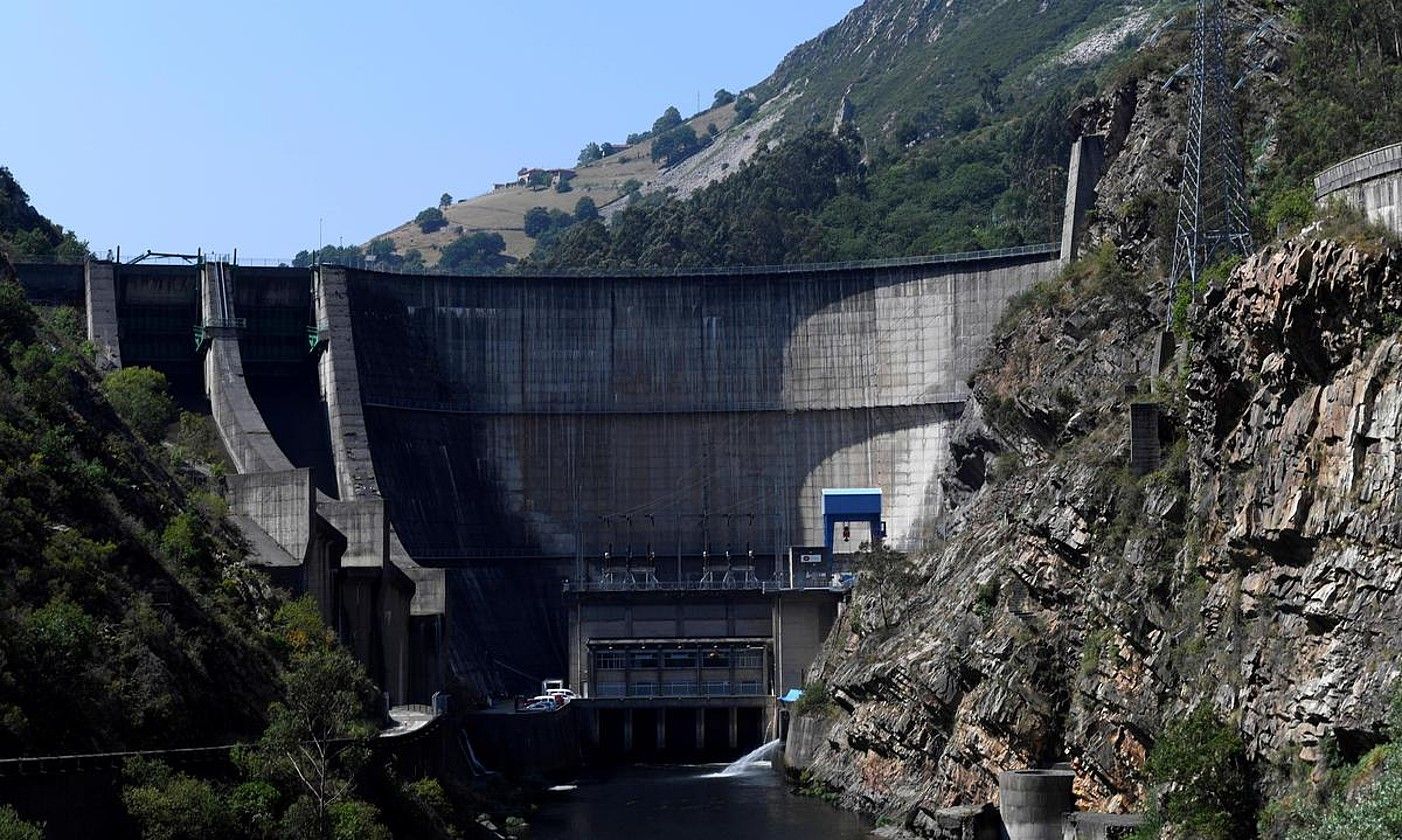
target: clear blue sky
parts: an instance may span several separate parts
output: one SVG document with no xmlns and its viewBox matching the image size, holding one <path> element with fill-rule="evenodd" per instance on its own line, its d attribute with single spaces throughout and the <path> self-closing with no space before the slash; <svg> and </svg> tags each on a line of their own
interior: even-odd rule
<svg viewBox="0 0 1402 840">
<path fill-rule="evenodd" d="M 0 74 L 7 82 L 0 154 L 40 211 L 88 239 L 95 250 L 239 250 L 241 257 L 281 257 L 315 245 L 321 218 L 327 243 L 359 243 L 402 222 L 447 191 L 460 198 L 484 191 L 525 165 L 569 165 L 587 141 L 614 139 L 645 128 L 671 103 L 688 115 L 722 86 L 736 92 L 763 79 L 791 48 L 840 20 L 859 0 L 753 0 L 574 2 L 555 0 L 393 3 L 339 2 L 65 2 L 61 0 L 6 0 Z"/>
</svg>

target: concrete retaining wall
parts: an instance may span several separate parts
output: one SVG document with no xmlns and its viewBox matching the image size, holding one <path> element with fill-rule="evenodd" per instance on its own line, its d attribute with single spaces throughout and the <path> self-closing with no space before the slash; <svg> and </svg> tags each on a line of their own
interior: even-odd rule
<svg viewBox="0 0 1402 840">
<path fill-rule="evenodd" d="M 1315 179 L 1317 203 L 1323 204 L 1335 200 L 1342 200 L 1364 211 L 1370 219 L 1402 236 L 1402 142 L 1374 150 L 1342 162 L 1320 173 Z"/>
</svg>

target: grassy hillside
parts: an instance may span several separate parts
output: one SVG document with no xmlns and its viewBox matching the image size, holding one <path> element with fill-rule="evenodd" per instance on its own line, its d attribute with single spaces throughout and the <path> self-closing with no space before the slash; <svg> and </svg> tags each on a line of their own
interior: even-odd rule
<svg viewBox="0 0 1402 840">
<path fill-rule="evenodd" d="M 418 249 L 427 265 L 436 265 L 442 249 L 461 236 L 481 232 L 499 233 L 505 241 L 504 253 L 514 260 L 525 259 L 536 245 L 535 238 L 526 235 L 523 222 L 526 213 L 536 206 L 572 214 L 580 198 L 588 197 L 606 213 L 623 195 L 623 190 L 632 180 L 644 192 L 662 186 L 663 169 L 651 159 L 653 141 L 649 139 L 600 160 L 581 165 L 569 161 L 531 163 L 534 167 L 569 168 L 578 173 L 567 192 L 559 192 L 553 187 L 512 186 L 455 202 L 443 210 L 448 225 L 427 234 L 412 220 L 381 235 L 392 240 L 396 251 L 402 255 Z M 734 123 L 734 105 L 725 105 L 696 115 L 686 123 L 700 136 L 706 136 L 712 123 L 722 132 Z M 501 182 L 516 182 L 516 173 L 502 172 Z"/>
</svg>

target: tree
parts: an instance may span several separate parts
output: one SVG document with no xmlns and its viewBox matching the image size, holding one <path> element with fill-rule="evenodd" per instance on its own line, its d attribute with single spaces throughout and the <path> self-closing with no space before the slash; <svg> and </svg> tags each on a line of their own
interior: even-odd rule
<svg viewBox="0 0 1402 840">
<path fill-rule="evenodd" d="M 497 232 L 475 232 L 459 237 L 441 250 L 438 268 L 445 271 L 474 272 L 491 271 L 501 267 L 504 262 L 501 255 L 505 248 L 504 238 Z"/>
<path fill-rule="evenodd" d="M 369 713 L 375 690 L 360 664 L 324 630 L 308 629 L 316 608 L 305 595 L 298 609 L 278 612 L 286 643 L 292 648 L 291 664 L 284 676 L 286 691 L 284 699 L 269 706 L 269 726 L 255 746 L 238 754 L 237 759 L 252 776 L 280 782 L 297 792 L 297 799 L 284 818 L 284 827 L 297 834 L 329 839 L 342 820 L 339 814 L 353 799 L 355 775 L 369 758 L 369 740 L 374 732 Z"/>
<path fill-rule="evenodd" d="M 900 605 L 907 601 L 912 591 L 919 583 L 919 577 L 905 554 L 891 549 L 882 544 L 864 548 L 858 555 L 856 561 L 859 591 L 871 599 L 883 629 L 890 627 L 899 610 Z"/>
<path fill-rule="evenodd" d="M 553 178 L 552 174 L 546 170 L 533 170 L 527 177 L 527 186 L 534 188 L 545 188 L 549 186 Z"/>
<path fill-rule="evenodd" d="M 733 102 L 737 99 L 734 94 L 723 88 L 715 92 L 712 108 L 718 108 Z"/>
<path fill-rule="evenodd" d="M 642 182 L 636 179 L 630 178 L 621 185 L 620 189 L 620 193 L 625 196 L 634 196 L 640 193 L 643 186 Z"/>
<path fill-rule="evenodd" d="M 429 234 L 441 229 L 447 225 L 447 221 L 441 209 L 433 206 L 422 211 L 415 217 L 415 221 L 422 233 Z"/>
<path fill-rule="evenodd" d="M 577 176 L 574 173 L 566 171 L 562 171 L 558 176 L 556 184 L 556 191 L 563 194 L 572 191 L 571 181 Z"/>
<path fill-rule="evenodd" d="M 102 386 L 108 400 L 121 418 L 141 437 L 149 442 L 159 440 L 169 425 L 176 419 L 177 407 L 173 399 L 169 396 L 167 379 L 163 373 L 146 367 L 134 366 L 120 369 L 112 373 L 103 381 Z"/>
<path fill-rule="evenodd" d="M 175 772 L 168 766 L 158 761 L 138 757 L 127 761 L 123 770 L 124 785 L 122 796 L 124 807 L 142 828 L 142 837 L 148 840 L 194 840 L 232 838 L 240 834 L 227 804 L 209 782 Z"/>
<path fill-rule="evenodd" d="M 654 135 L 660 135 L 682 124 L 683 120 L 681 114 L 675 106 L 669 106 L 660 118 L 656 120 L 651 128 Z"/>
<path fill-rule="evenodd" d="M 0 805 L 0 840 L 43 840 L 44 834 L 43 829 L 38 825 L 21 819 L 18 813 L 9 805 Z"/>
<path fill-rule="evenodd" d="M 578 222 L 584 222 L 594 220 L 599 218 L 599 212 L 596 204 L 592 198 L 586 196 L 579 199 L 574 210 L 574 219 Z"/>
<path fill-rule="evenodd" d="M 737 122 L 743 122 L 749 119 L 755 114 L 758 109 L 758 105 L 754 98 L 747 95 L 737 97 L 735 104 L 735 110 Z"/>
<path fill-rule="evenodd" d="M 438 206 L 441 208 L 448 208 L 453 202 L 453 198 L 449 193 L 445 192 L 440 197 Z"/>
<path fill-rule="evenodd" d="M 603 157 L 607 157 L 616 153 L 617 147 L 613 144 L 609 142 L 601 144 L 600 149 Z"/>
<path fill-rule="evenodd" d="M 675 165 L 698 151 L 701 147 L 695 131 L 688 125 L 681 125 L 654 139 L 651 151 L 651 157 L 654 162 L 659 162 L 664 166 Z"/>
<path fill-rule="evenodd" d="M 605 155 L 599 144 L 595 142 L 590 142 L 581 151 L 578 157 L 578 164 L 585 165 L 596 161 L 602 159 Z"/>
<path fill-rule="evenodd" d="M 1152 804 L 1149 821 L 1154 825 L 1170 824 L 1178 829 L 1177 836 L 1216 840 L 1247 836 L 1251 817 L 1245 752 L 1238 730 L 1220 719 L 1208 704 L 1200 704 L 1188 715 L 1166 729 L 1155 743 L 1147 758 L 1145 769 L 1153 788 L 1162 791 Z"/>
<path fill-rule="evenodd" d="M 527 211 L 523 219 L 524 233 L 531 238 L 537 238 L 550 227 L 550 220 L 549 211 L 544 207 L 536 206 Z"/>
<path fill-rule="evenodd" d="M 365 253 L 368 258 L 372 259 L 377 266 L 387 266 L 392 267 L 397 265 L 402 261 L 396 253 L 396 247 L 393 239 L 389 237 L 381 237 L 371 241 L 365 248 Z"/>
</svg>

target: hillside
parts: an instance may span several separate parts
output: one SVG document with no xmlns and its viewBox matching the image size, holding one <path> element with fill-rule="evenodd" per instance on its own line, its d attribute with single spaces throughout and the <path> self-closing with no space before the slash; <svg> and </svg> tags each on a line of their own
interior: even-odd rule
<svg viewBox="0 0 1402 840">
<path fill-rule="evenodd" d="M 684 196 L 725 171 L 718 168 L 712 175 L 697 175 L 696 163 L 727 155 L 736 147 L 746 148 L 754 137 L 729 131 L 735 121 L 735 106 L 728 104 L 701 113 L 686 122 L 701 137 L 707 136 L 709 126 L 714 124 L 720 133 L 711 147 L 677 167 L 663 168 L 651 160 L 653 142 L 650 138 L 597 161 L 581 165 L 565 162 L 533 164 L 542 168 L 568 165 L 577 175 L 570 183 L 570 191 L 560 192 L 549 186 L 517 185 L 515 173 L 502 173 L 501 181 L 511 184 L 471 198 L 461 199 L 443 209 L 447 225 L 427 234 L 413 220 L 381 235 L 392 240 L 400 255 L 418 249 L 429 266 L 437 263 L 441 249 L 463 235 L 481 232 L 499 233 L 505 241 L 505 255 L 519 260 L 529 256 L 536 242 L 524 232 L 523 218 L 534 206 L 573 214 L 580 199 L 588 196 L 606 215 L 623 205 L 623 188 L 634 180 L 643 193 L 678 188 Z"/>
<path fill-rule="evenodd" d="M 993 0 L 954 0 L 937 4 L 916 0 L 867 0 L 832 28 L 794 49 L 753 93 L 763 101 L 788 93 L 781 126 L 789 132 L 830 124 L 845 98 L 862 135 L 872 141 L 895 137 L 906 143 L 916 138 L 962 132 L 979 115 L 999 110 L 1005 103 L 1035 99 L 1037 91 L 1065 84 L 1129 45 L 1137 44 L 1173 4 L 1160 2 L 1106 3 L 1095 0 Z"/>
<path fill-rule="evenodd" d="M 219 525 L 220 499 L 177 472 L 170 454 L 150 444 L 118 415 L 83 350 L 81 328 L 72 312 L 58 311 L 45 320 L 29 307 L 12 277 L 0 277 L 0 565 L 0 756 L 224 743 L 260 731 L 267 705 L 279 692 L 279 661 L 261 627 L 278 601 L 242 563 L 242 551 L 232 533 Z M 135 404 L 160 434 L 169 405 L 154 395 Z M 114 380 L 139 386 L 140 374 Z"/>
<path fill-rule="evenodd" d="M 1027 183 L 1032 164 L 1047 164 L 1045 149 L 1026 164 L 1004 163 L 1006 141 L 1025 139 L 1020 124 L 1041 122 L 1046 102 L 1063 94 L 1164 20 L 1163 3 L 1141 3 L 1123 7 L 1084 0 L 1068 0 L 1053 4 L 1016 0 L 993 3 L 916 4 L 909 0 L 869 0 L 823 34 L 794 50 L 769 77 L 741 95 L 751 103 L 739 121 L 733 104 L 694 116 L 688 123 L 704 139 L 712 123 L 718 130 L 709 146 L 676 165 L 660 168 L 650 162 L 651 140 L 578 169 L 573 192 L 561 194 L 547 188 L 510 187 L 461 201 L 445 209 L 447 228 L 425 235 L 412 221 L 386 233 L 401 256 L 416 248 L 432 266 L 442 248 L 460 236 L 481 232 L 501 234 L 510 258 L 524 259 L 540 242 L 523 231 L 523 215 L 535 205 L 571 214 L 580 196 L 590 196 L 610 221 L 628 202 L 617 201 L 627 180 L 638 180 L 641 195 L 682 201 L 730 176 L 761 153 L 810 129 L 829 130 L 848 122 L 864 140 L 865 152 L 879 168 L 908 159 L 910 147 L 932 138 L 952 145 L 994 147 L 1004 174 L 995 183 L 974 185 L 971 208 L 950 200 L 929 202 L 918 213 L 963 214 L 956 235 L 913 236 L 914 242 L 835 243 L 831 248 L 813 249 L 801 257 L 844 259 L 1014 244 L 1051 236 L 1043 205 L 1055 200 L 1047 186 Z M 1020 225 L 1030 217 L 1048 232 L 974 235 L 973 228 L 986 225 L 996 200 L 1008 193 Z M 912 177 L 930 187 L 952 175 L 937 164 L 920 163 L 893 176 L 892 191 L 909 190 Z M 627 259 L 605 259 L 607 265 L 626 265 Z M 562 264 L 547 253 L 540 255 L 547 264 Z M 961 159 L 945 158 L 955 168 L 971 159 Z M 1058 136 L 1053 158 L 1065 153 Z M 1058 122 L 1066 109 L 1063 101 L 1055 109 Z M 924 220 L 905 220 L 912 230 Z"/>
<path fill-rule="evenodd" d="M 0 249 L 19 257 L 43 257 L 55 255 L 68 258 L 80 258 L 87 253 L 87 242 L 78 240 L 71 231 L 66 231 L 39 213 L 32 205 L 27 194 L 7 168 L 0 165 Z"/>
</svg>

